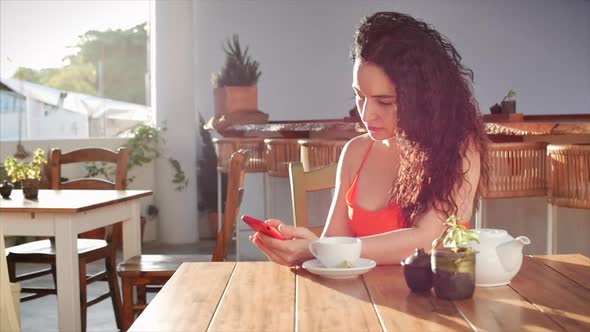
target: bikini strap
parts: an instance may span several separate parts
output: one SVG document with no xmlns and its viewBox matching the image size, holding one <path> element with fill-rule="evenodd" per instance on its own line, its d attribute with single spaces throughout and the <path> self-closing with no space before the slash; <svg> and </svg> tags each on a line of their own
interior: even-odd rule
<svg viewBox="0 0 590 332">
<path fill-rule="evenodd" d="M 360 172 L 364 165 L 372 149 L 374 142 L 375 141 L 371 141 L 370 145 L 366 152 L 360 165 L 358 170 L 357 171 L 356 176 L 358 177 L 360 173 Z"/>
</svg>

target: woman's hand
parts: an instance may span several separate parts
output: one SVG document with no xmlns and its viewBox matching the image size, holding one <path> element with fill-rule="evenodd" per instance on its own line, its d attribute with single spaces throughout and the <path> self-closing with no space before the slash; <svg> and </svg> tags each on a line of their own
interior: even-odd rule
<svg viewBox="0 0 590 332">
<path fill-rule="evenodd" d="M 250 239 L 269 259 L 279 264 L 290 266 L 297 265 L 313 257 L 309 251 L 308 247 L 310 242 L 318 238 L 317 236 L 307 228 L 290 226 L 283 223 L 279 220 L 275 219 L 271 219 L 264 221 L 269 225 L 278 229 L 281 234 L 286 240 L 279 240 L 258 232 L 251 236 Z"/>
</svg>

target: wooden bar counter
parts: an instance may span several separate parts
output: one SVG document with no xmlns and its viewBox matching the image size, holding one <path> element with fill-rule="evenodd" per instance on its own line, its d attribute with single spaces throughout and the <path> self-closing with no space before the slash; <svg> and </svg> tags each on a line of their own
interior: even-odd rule
<svg viewBox="0 0 590 332">
<path fill-rule="evenodd" d="M 489 115 L 484 115 L 485 130 L 493 141 L 510 141 L 539 140 L 544 137 L 563 136 L 558 140 L 561 144 L 566 135 L 568 143 L 590 143 L 590 114 L 564 114 L 560 115 L 522 115 L 516 120 L 510 120 L 511 118 L 494 117 Z M 362 123 L 349 118 L 342 119 L 314 120 L 276 121 L 259 124 L 227 124 L 214 128 L 210 126 L 208 129 L 216 129 L 223 137 L 253 137 L 276 138 L 315 138 L 348 139 L 367 132 Z"/>
</svg>

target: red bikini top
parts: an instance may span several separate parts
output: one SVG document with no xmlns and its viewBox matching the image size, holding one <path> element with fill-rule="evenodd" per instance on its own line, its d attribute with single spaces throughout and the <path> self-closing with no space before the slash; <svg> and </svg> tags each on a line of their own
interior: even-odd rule
<svg viewBox="0 0 590 332">
<path fill-rule="evenodd" d="M 356 198 L 360 173 L 368 157 L 373 146 L 374 142 L 371 143 L 354 178 L 351 186 L 346 195 L 346 200 L 348 208 L 348 215 L 350 220 L 349 224 L 354 234 L 358 237 L 378 234 L 404 228 L 406 224 L 405 219 L 399 206 L 394 202 L 380 209 L 373 211 L 366 210 L 358 205 Z"/>
</svg>

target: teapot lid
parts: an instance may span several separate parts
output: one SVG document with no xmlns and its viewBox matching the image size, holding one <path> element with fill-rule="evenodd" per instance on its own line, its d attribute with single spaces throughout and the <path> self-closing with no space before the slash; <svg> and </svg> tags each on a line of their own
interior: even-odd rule
<svg viewBox="0 0 590 332">
<path fill-rule="evenodd" d="M 426 254 L 423 248 L 416 248 L 414 254 L 410 256 L 403 260 L 401 265 L 407 266 L 418 267 L 423 267 L 430 266 L 431 259 L 429 254 Z"/>
</svg>

